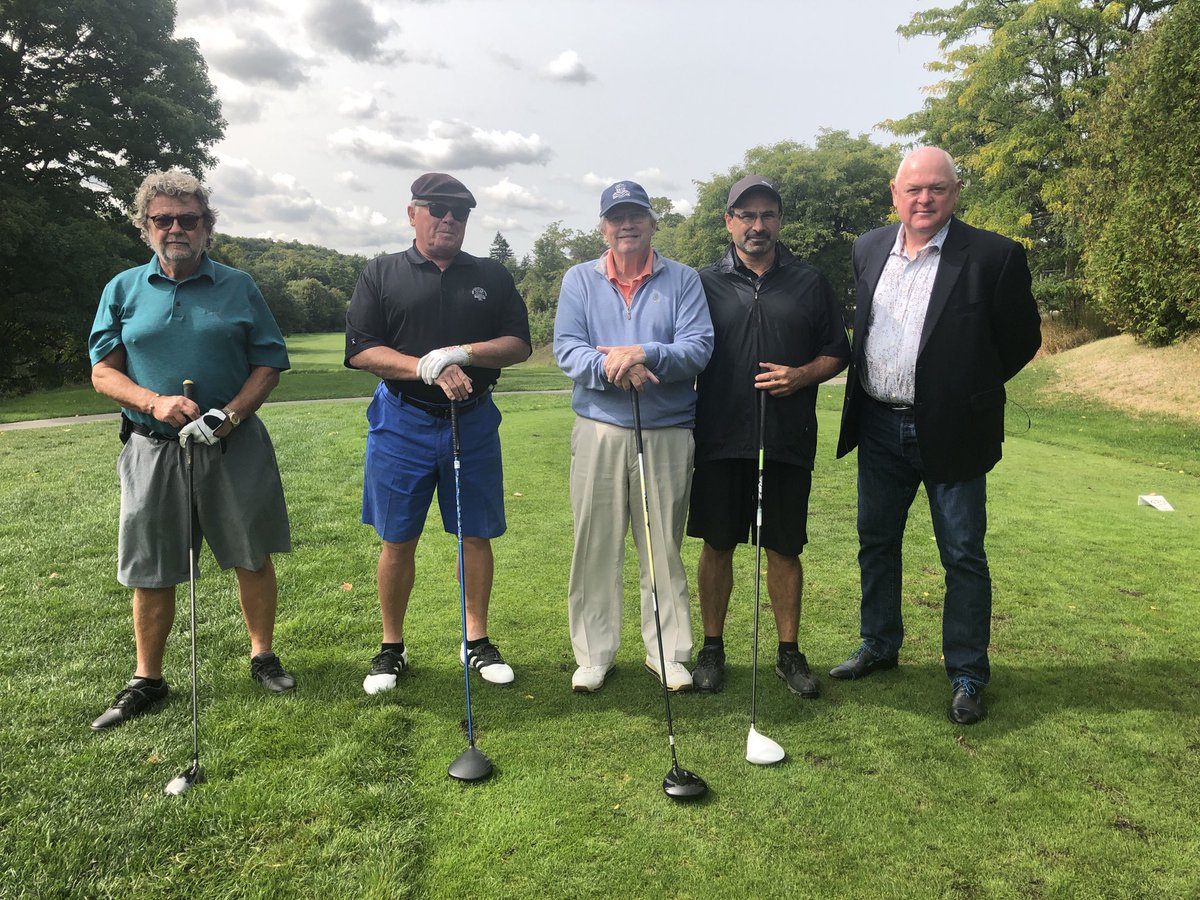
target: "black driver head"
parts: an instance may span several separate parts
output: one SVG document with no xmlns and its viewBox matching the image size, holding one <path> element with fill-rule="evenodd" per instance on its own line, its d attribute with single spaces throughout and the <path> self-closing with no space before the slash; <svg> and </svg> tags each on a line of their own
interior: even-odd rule
<svg viewBox="0 0 1200 900">
<path fill-rule="evenodd" d="M 464 782 L 477 782 L 487 778 L 493 773 L 493 765 L 489 758 L 473 746 L 469 746 L 464 752 L 451 763 L 448 769 L 448 773 L 451 777 Z"/>
<path fill-rule="evenodd" d="M 708 791 L 707 785 L 703 779 L 691 772 L 676 765 L 671 768 L 663 782 L 663 789 L 666 795 L 673 799 L 682 801 L 695 800 L 704 796 Z"/>
</svg>

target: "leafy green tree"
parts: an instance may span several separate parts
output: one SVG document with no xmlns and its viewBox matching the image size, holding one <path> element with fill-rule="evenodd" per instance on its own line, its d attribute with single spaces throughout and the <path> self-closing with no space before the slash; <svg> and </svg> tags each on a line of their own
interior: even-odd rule
<svg viewBox="0 0 1200 900">
<path fill-rule="evenodd" d="M 1173 0 L 1114 2 L 1110 0 L 963 0 L 955 5 L 919 11 L 899 32 L 906 36 L 939 36 L 943 59 L 929 64 L 930 70 L 945 75 L 922 110 L 885 125 L 896 134 L 916 136 L 920 143 L 939 145 L 956 157 L 968 186 L 962 196 L 962 215 L 970 223 L 1011 236 L 1029 247 L 1037 295 L 1044 306 L 1079 316 L 1085 296 L 1076 280 L 1079 249 L 1051 208 L 1052 198 L 1078 154 L 1081 115 L 1104 91 L 1110 62 Z"/>
<path fill-rule="evenodd" d="M 534 346 L 540 346 L 552 341 L 553 327 L 562 277 L 570 266 L 596 258 L 604 251 L 605 245 L 597 229 L 587 231 L 565 228 L 560 220 L 550 224 L 535 241 L 532 253 L 528 258 L 524 277 L 518 286 L 529 310 L 531 337 Z"/>
<path fill-rule="evenodd" d="M 345 308 L 361 270 L 367 262 L 364 256 L 342 254 L 332 249 L 295 242 L 281 242 L 263 238 L 234 237 L 217 233 L 209 253 L 214 260 L 248 272 L 256 281 L 284 334 L 323 331 L 339 331 L 345 328 Z"/>
<path fill-rule="evenodd" d="M 670 199 L 664 196 L 650 197 L 651 206 L 657 217 L 659 227 L 671 228 L 681 223 L 685 217 L 681 214 L 674 211 L 674 204 Z"/>
<path fill-rule="evenodd" d="M 1193 124 L 1200 122 L 1200 0 L 1181 0 L 1115 64 L 1103 97 L 1084 115 L 1079 165 L 1069 173 L 1058 203 L 1083 248 L 1084 280 L 1105 318 L 1150 345 L 1164 345 L 1200 328 L 1200 270 L 1195 259 L 1200 242 L 1200 136 Z"/>
<path fill-rule="evenodd" d="M 122 212 L 144 174 L 154 169 L 180 167 L 199 174 L 213 162 L 209 150 L 224 132 L 218 101 L 195 42 L 174 38 L 175 6 L 171 0 L 126 0 L 120 3 L 98 3 L 93 0 L 1 0 L 0 13 L 0 275 L 7 297 L 0 319 L 0 393 L 21 391 L 82 376 L 88 370 L 84 341 L 103 284 L 119 270 L 148 257 Z"/>
<path fill-rule="evenodd" d="M 848 310 L 852 309 L 854 288 L 851 255 L 852 242 L 860 234 L 886 223 L 891 207 L 888 185 L 900 158 L 898 148 L 878 146 L 865 135 L 851 137 L 848 132 L 823 130 L 811 148 L 793 141 L 750 149 L 741 165 L 699 184 L 696 210 L 664 239 L 673 241 L 677 260 L 697 268 L 717 260 L 725 251 L 730 239 L 724 224 L 725 205 L 731 185 L 749 172 L 762 175 L 776 184 L 783 202 L 783 216 L 779 240 L 797 255 L 820 269 L 829 279 Z"/>
<path fill-rule="evenodd" d="M 257 284 L 272 314 L 284 335 L 307 332 L 307 313 L 289 290 L 287 282 L 277 273 L 269 271 L 254 277 Z"/>
</svg>

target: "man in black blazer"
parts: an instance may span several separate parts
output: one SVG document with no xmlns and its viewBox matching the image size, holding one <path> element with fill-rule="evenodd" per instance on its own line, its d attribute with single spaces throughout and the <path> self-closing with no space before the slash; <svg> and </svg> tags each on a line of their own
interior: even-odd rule
<svg viewBox="0 0 1200 900">
<path fill-rule="evenodd" d="M 946 583 L 943 613 L 943 656 L 953 690 L 948 715 L 955 724 L 972 724 L 984 718 L 983 690 L 989 682 L 991 583 L 984 545 L 986 526 L 986 474 L 1001 459 L 1006 382 L 1034 356 L 1040 345 L 1040 318 L 1031 290 L 1031 276 L 1022 246 L 1000 235 L 970 227 L 952 216 L 962 187 L 951 156 L 938 148 L 923 147 L 906 155 L 890 188 L 900 223 L 868 232 L 855 242 L 853 253 L 857 301 L 852 357 L 847 379 L 838 457 L 858 447 L 858 521 L 862 600 L 859 650 L 829 673 L 834 678 L 853 679 L 896 667 L 904 634 L 901 607 L 902 539 L 908 512 L 920 483 L 925 485 Z"/>
</svg>

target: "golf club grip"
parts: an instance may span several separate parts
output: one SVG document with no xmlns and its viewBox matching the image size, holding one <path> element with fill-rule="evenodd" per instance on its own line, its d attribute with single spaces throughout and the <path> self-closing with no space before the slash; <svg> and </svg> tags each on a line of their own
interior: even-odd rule
<svg viewBox="0 0 1200 900">
<path fill-rule="evenodd" d="M 194 388 L 194 383 L 191 379 L 186 379 L 182 382 L 183 390 L 183 396 L 189 400 L 193 400 Z"/>
<path fill-rule="evenodd" d="M 636 449 L 638 454 L 643 454 L 642 428 L 640 412 L 640 402 L 639 393 L 636 388 L 630 388 L 634 418 L 634 425 Z"/>
<path fill-rule="evenodd" d="M 760 390 L 759 407 L 759 431 L 758 438 L 760 457 L 763 451 L 765 440 L 765 418 L 767 394 L 767 390 Z"/>
</svg>

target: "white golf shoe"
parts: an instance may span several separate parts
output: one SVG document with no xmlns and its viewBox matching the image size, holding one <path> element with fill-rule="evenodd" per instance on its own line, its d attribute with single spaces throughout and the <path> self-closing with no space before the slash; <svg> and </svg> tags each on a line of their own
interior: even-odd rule
<svg viewBox="0 0 1200 900">
<path fill-rule="evenodd" d="M 373 658 L 371 668 L 368 675 L 364 678 L 363 685 L 364 691 L 370 695 L 395 688 L 398 676 L 408 668 L 408 654 L 406 648 L 398 653 L 395 649 L 383 650 Z"/>
<path fill-rule="evenodd" d="M 499 685 L 507 685 L 513 683 L 515 676 L 513 670 L 502 658 L 497 647 L 491 643 L 485 643 L 470 650 L 468 655 L 464 652 L 464 648 L 460 643 L 460 663 L 473 669 L 487 682 Z"/>
<path fill-rule="evenodd" d="M 693 681 L 691 673 L 680 663 L 670 660 L 666 661 L 666 674 L 665 683 L 668 690 L 674 692 L 687 691 L 693 689 Z M 647 656 L 645 666 L 648 671 L 661 681 L 662 677 L 659 671 L 658 658 Z"/>
<path fill-rule="evenodd" d="M 572 677 L 572 691 L 589 693 L 599 691 L 603 686 L 608 675 L 616 667 L 611 663 L 607 665 L 591 666 L 581 666 L 577 668 Z"/>
</svg>

